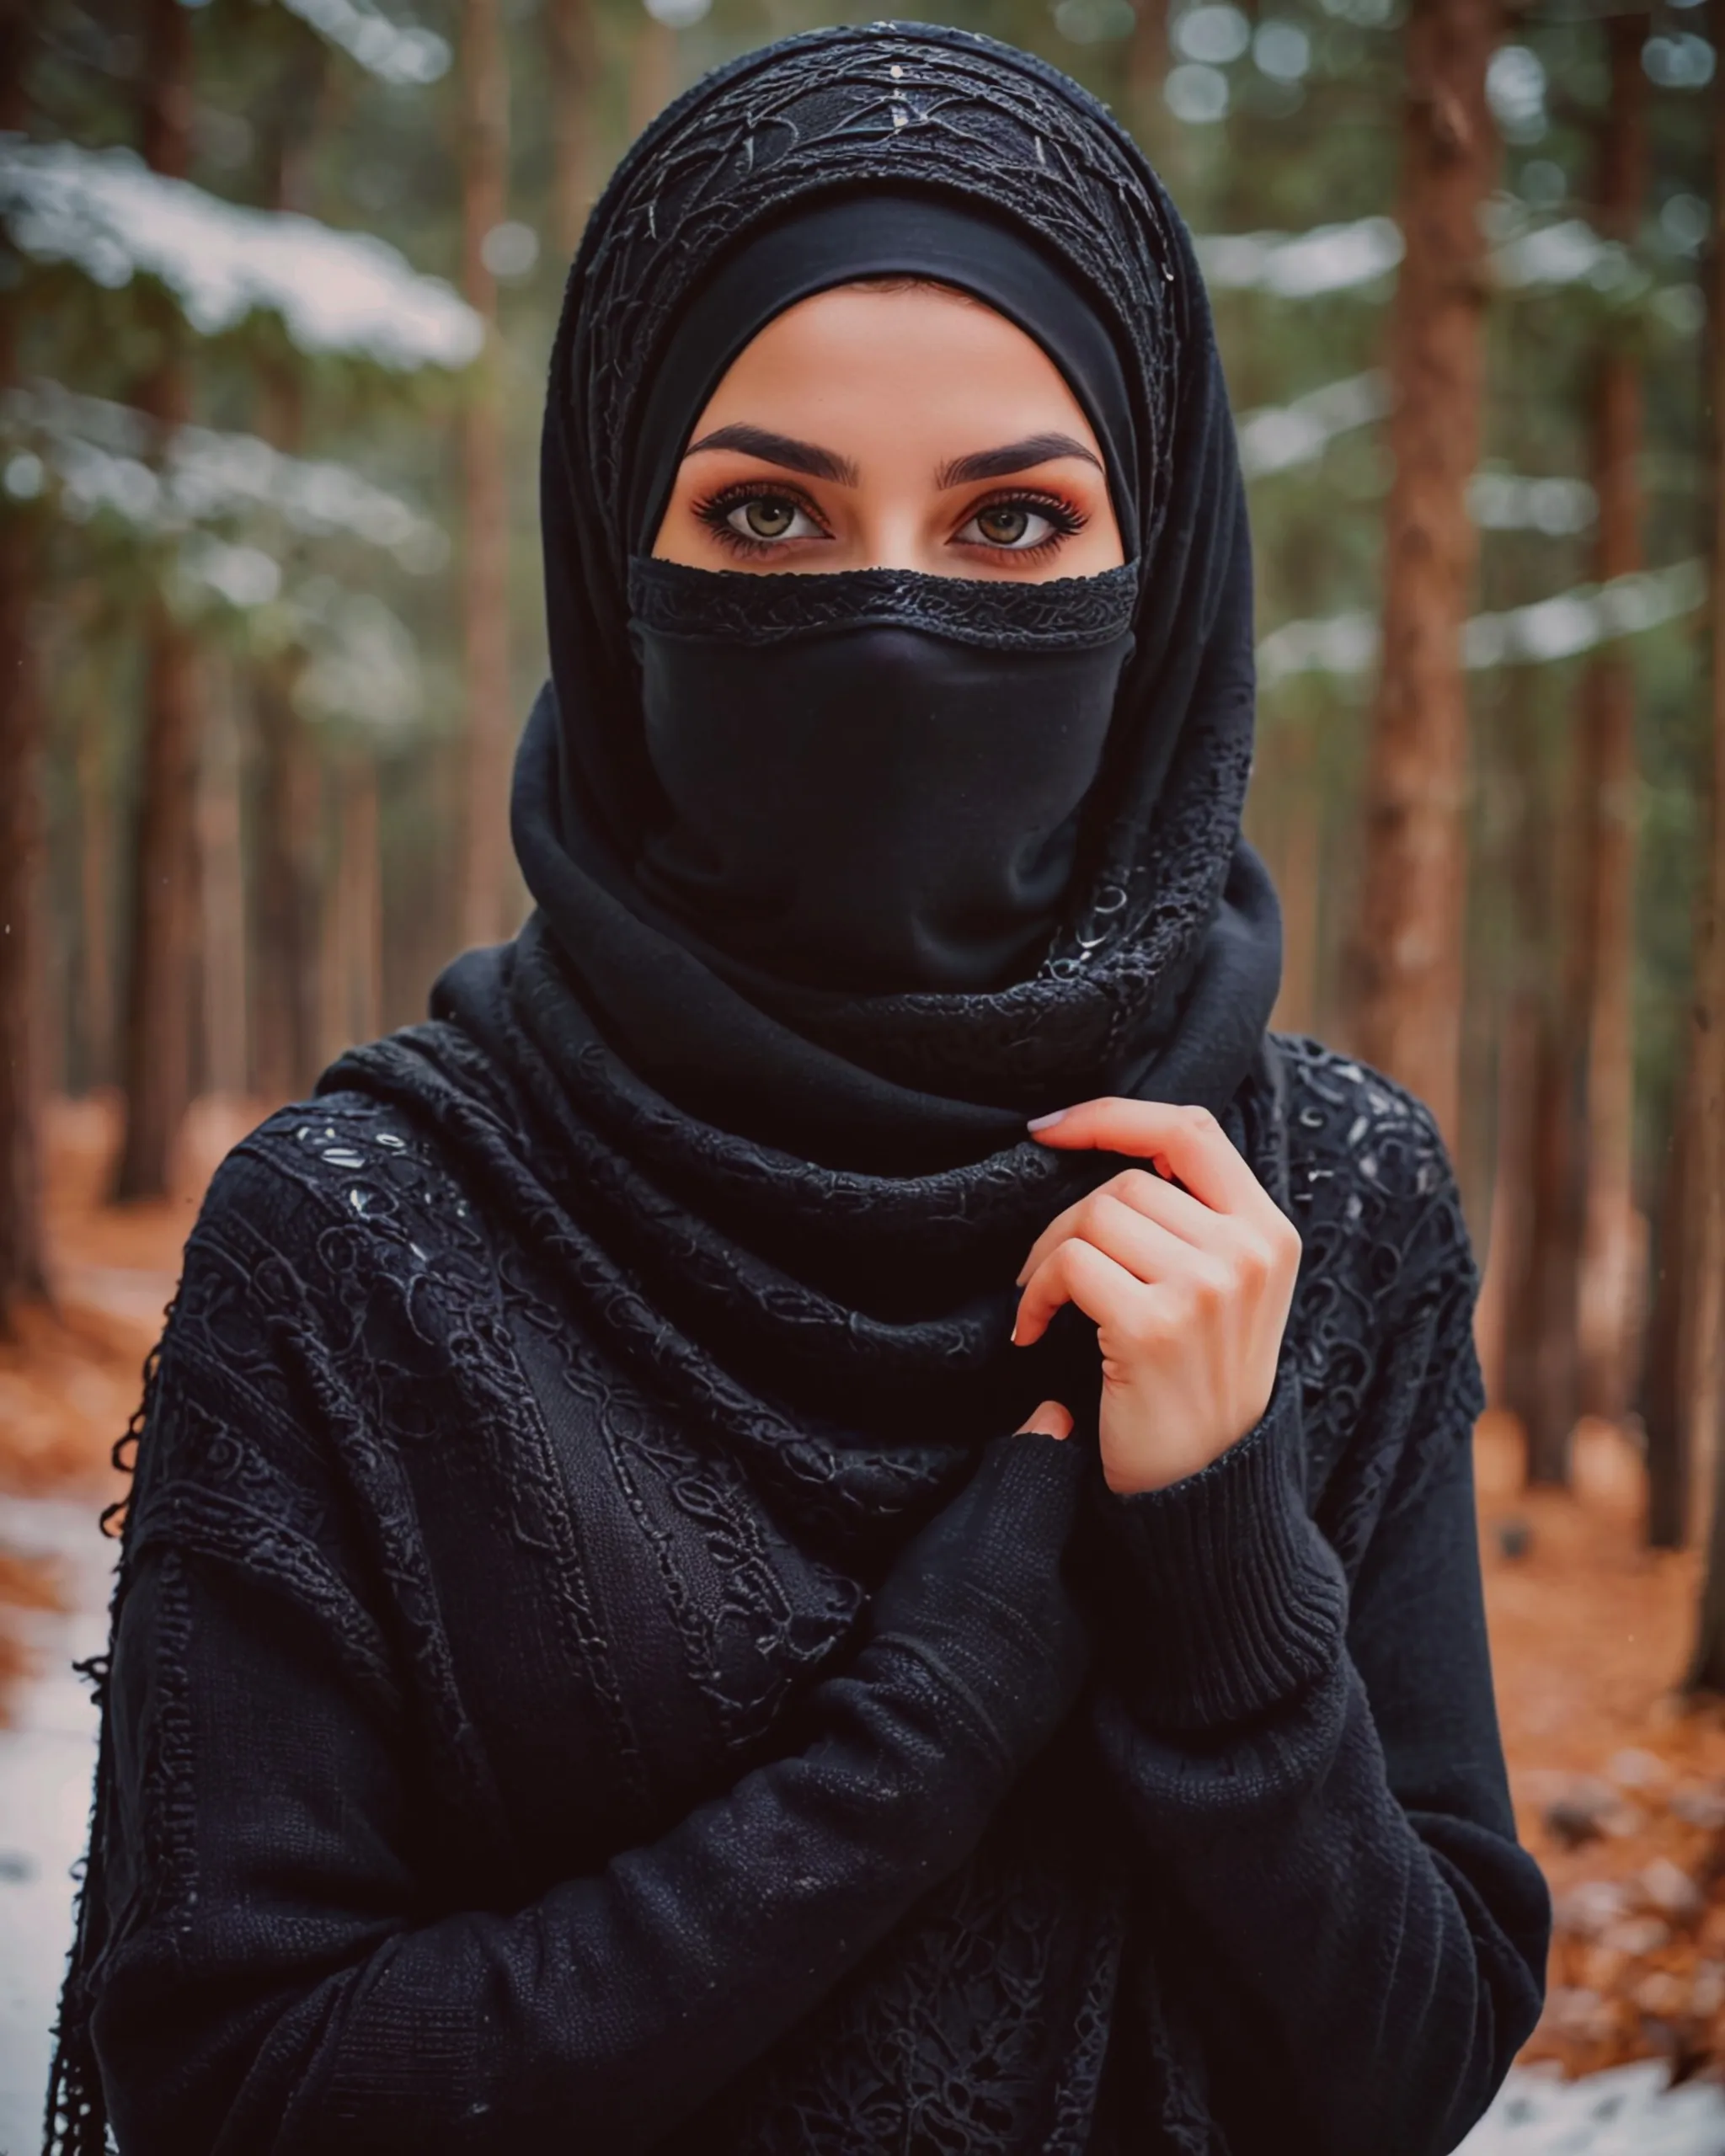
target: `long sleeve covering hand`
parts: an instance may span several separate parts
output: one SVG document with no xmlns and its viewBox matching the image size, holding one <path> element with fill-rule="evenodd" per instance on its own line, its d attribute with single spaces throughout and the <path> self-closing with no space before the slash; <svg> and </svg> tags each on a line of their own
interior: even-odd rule
<svg viewBox="0 0 1725 2156">
<path fill-rule="evenodd" d="M 1336 1533 L 1357 1561 L 1350 1572 L 1307 1511 L 1300 1382 L 1290 1355 L 1261 1425 L 1202 1473 L 1162 1492 L 1108 1500 L 1104 1529 L 1114 1548 L 1112 1674 L 1095 1699 L 1094 1723 L 1161 1890 L 1166 1940 L 1209 2068 L 1208 2106 L 1226 2123 L 1232 2156 L 1446 2156 L 1482 2112 L 1538 2015 L 1550 1912 L 1544 1881 L 1515 1838 L 1496 1722 L 1479 1572 L 1470 1438 L 1480 1402 L 1468 1269 L 1407 1314 L 1365 1401 L 1358 1443 L 1377 1471 L 1349 1485 L 1355 1518 Z M 1459 1214 L 1447 1185 L 1429 1203 L 1423 1232 Z"/>
<path fill-rule="evenodd" d="M 516 1907 L 426 1914 L 430 1863 L 414 1804 L 415 1737 L 392 1700 L 385 1653 L 328 1551 L 301 1537 L 307 1495 L 284 1486 L 323 1451 L 313 1429 L 284 1415 L 279 1343 L 237 1323 L 217 1257 L 195 1241 L 146 1422 L 110 1674 L 114 1816 L 105 1887 L 113 1932 L 98 1983 L 94 2031 L 111 2116 L 126 2156 L 545 2150 L 649 2148 L 813 2008 L 919 1897 L 966 1857 L 1005 1790 L 1077 1696 L 1088 1641 L 1058 1576 L 1082 1463 L 1047 1438 L 1001 1438 L 888 1577 L 883 1623 L 800 1704 L 794 1753 L 756 1767 L 657 1838 Z M 209 1342 L 211 1305 L 224 1313 L 220 1362 L 192 1348 Z M 355 1405 L 325 1395 L 321 1412 L 339 1428 Z"/>
</svg>

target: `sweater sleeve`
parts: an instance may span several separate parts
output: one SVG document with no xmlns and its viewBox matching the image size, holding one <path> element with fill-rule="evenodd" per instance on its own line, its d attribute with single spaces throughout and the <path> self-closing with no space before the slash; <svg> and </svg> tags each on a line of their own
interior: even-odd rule
<svg viewBox="0 0 1725 2156">
<path fill-rule="evenodd" d="M 1483 2111 L 1539 2015 L 1550 1916 L 1543 1877 L 1515 1839 L 1493 1696 L 1473 1503 L 1471 1432 L 1477 1402 L 1470 1276 L 1412 1322 L 1390 1348 L 1400 1385 L 1381 1393 L 1377 1458 L 1401 1461 L 1353 1586 L 1305 1504 L 1300 1393 L 1289 1358 L 1262 1423 L 1204 1471 L 1163 1491 L 1108 1500 L 1108 1530 L 1118 1544 L 1109 1677 L 1096 1694 L 1095 1726 L 1181 1943 L 1181 1993 L 1202 2031 L 1213 2104 L 1236 2156 L 1447 2156 Z"/>
<path fill-rule="evenodd" d="M 144 1839 L 122 1836 L 118 1855 L 146 1903 L 120 1909 L 116 1943 L 99 1979 L 93 2031 L 109 2113 L 126 2156 L 280 2156 L 480 2152 L 649 2148 L 803 2016 L 978 1839 L 996 1790 L 952 1734 L 955 1700 L 916 1654 L 874 1642 L 814 1702 L 820 1733 L 802 1753 L 756 1770 L 665 1834 L 515 1910 L 420 1917 L 401 1769 L 373 1707 L 346 1678 L 312 1615 L 178 1554 L 146 1557 L 128 1591 L 115 1657 L 116 1775 L 122 1790 L 165 1775 Z"/>
<path fill-rule="evenodd" d="M 285 1328 L 259 1301 L 286 1269 L 259 1249 L 255 1264 L 216 1258 L 197 1237 L 151 1390 L 127 1534 L 108 1689 L 99 1872 L 91 1872 L 106 1943 L 88 1983 L 91 2037 L 109 2117 L 126 2156 L 526 2156 L 570 2148 L 645 2149 L 664 2137 L 814 2007 L 925 1892 L 964 1861 L 1021 1764 L 1026 1713 L 989 1714 L 947 1670 L 953 1646 L 911 1620 L 946 1590 L 910 1588 L 896 1631 L 877 1630 L 804 1696 L 785 1748 L 665 1832 L 517 1908 L 465 1907 L 430 1841 L 414 1763 L 425 1755 L 381 1630 L 366 1641 L 365 1566 L 342 1559 L 339 1487 L 312 1417 L 294 1416 L 273 1343 Z M 1058 1448 L 1017 1446 L 987 1491 L 995 1509 L 972 1532 L 1024 1551 L 1017 1578 L 1039 1618 L 1030 1570 L 1059 1560 L 1026 1525 Z M 327 1419 L 353 1407 L 325 1394 Z"/>
</svg>

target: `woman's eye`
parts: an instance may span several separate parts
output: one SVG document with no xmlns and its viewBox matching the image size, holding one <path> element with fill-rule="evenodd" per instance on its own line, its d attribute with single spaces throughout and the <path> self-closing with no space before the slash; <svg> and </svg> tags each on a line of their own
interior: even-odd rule
<svg viewBox="0 0 1725 2156">
<path fill-rule="evenodd" d="M 724 519 L 732 530 L 745 539 L 766 542 L 822 536 L 814 520 L 795 501 L 782 496 L 759 495 L 733 504 Z"/>
<path fill-rule="evenodd" d="M 1062 529 L 1050 515 L 1023 504 L 999 503 L 985 505 L 956 535 L 959 542 L 1013 551 L 1030 551 L 1044 544 Z"/>
</svg>

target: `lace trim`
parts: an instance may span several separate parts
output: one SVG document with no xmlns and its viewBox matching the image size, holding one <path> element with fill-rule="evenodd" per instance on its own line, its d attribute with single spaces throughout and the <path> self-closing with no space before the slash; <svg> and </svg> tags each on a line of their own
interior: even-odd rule
<svg viewBox="0 0 1725 2156">
<path fill-rule="evenodd" d="M 879 568 L 820 574 L 754 574 L 740 571 L 712 571 L 638 556 L 629 564 L 628 597 L 632 619 L 652 631 L 683 637 L 775 644 L 873 626 L 903 627 L 985 648 L 1023 651 L 1087 648 L 1114 642 L 1130 632 L 1137 594 L 1139 571 L 1134 563 L 1090 575 L 1024 585 Z"/>
</svg>

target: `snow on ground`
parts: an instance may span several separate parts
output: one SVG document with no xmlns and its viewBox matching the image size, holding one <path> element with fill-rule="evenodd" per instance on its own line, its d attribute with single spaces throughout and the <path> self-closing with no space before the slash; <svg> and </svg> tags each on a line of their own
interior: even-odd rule
<svg viewBox="0 0 1725 2156">
<path fill-rule="evenodd" d="M 8 1498 L 0 1512 L 0 1529 L 8 1550 L 56 1560 L 67 1614 L 13 1614 L 28 1630 L 38 1673 L 18 1690 L 15 1721 L 0 1732 L 0 2156 L 29 2156 L 40 2148 L 52 2020 L 70 1930 L 73 1892 L 70 1870 L 83 1853 L 93 1769 L 95 1716 L 88 1689 L 71 1668 L 72 1662 L 104 1651 L 107 1635 L 106 1606 L 113 1545 L 99 1535 L 98 1502 Z"/>
<path fill-rule="evenodd" d="M 1667 2090 L 1665 2067 L 1661 2061 L 1638 2061 L 1573 2082 L 1564 2082 L 1536 2070 L 1517 2072 L 1511 2078 L 1489 2115 L 1462 2145 L 1462 2156 L 1725 2156 L 1725 2093 L 1714 2083 L 1693 2083 Z"/>
<path fill-rule="evenodd" d="M 39 1674 L 19 1689 L 14 1725 L 0 1732 L 0 2156 L 32 2156 L 39 2149 L 53 2012 L 70 1929 L 73 1890 L 69 1873 L 83 1851 L 93 1762 L 94 1716 L 88 1690 L 70 1664 L 104 1649 L 111 1545 L 99 1535 L 94 1501 L 8 1499 L 3 1531 L 8 1548 L 56 1560 L 69 1608 L 67 1614 L 29 1618 Z M 1725 2093 L 1711 2083 L 1666 2090 L 1662 2064 L 1642 2061 L 1572 2084 L 1533 2071 L 1514 2073 L 1491 2113 L 1463 2145 L 1462 2156 L 1725 2156 Z"/>
</svg>

